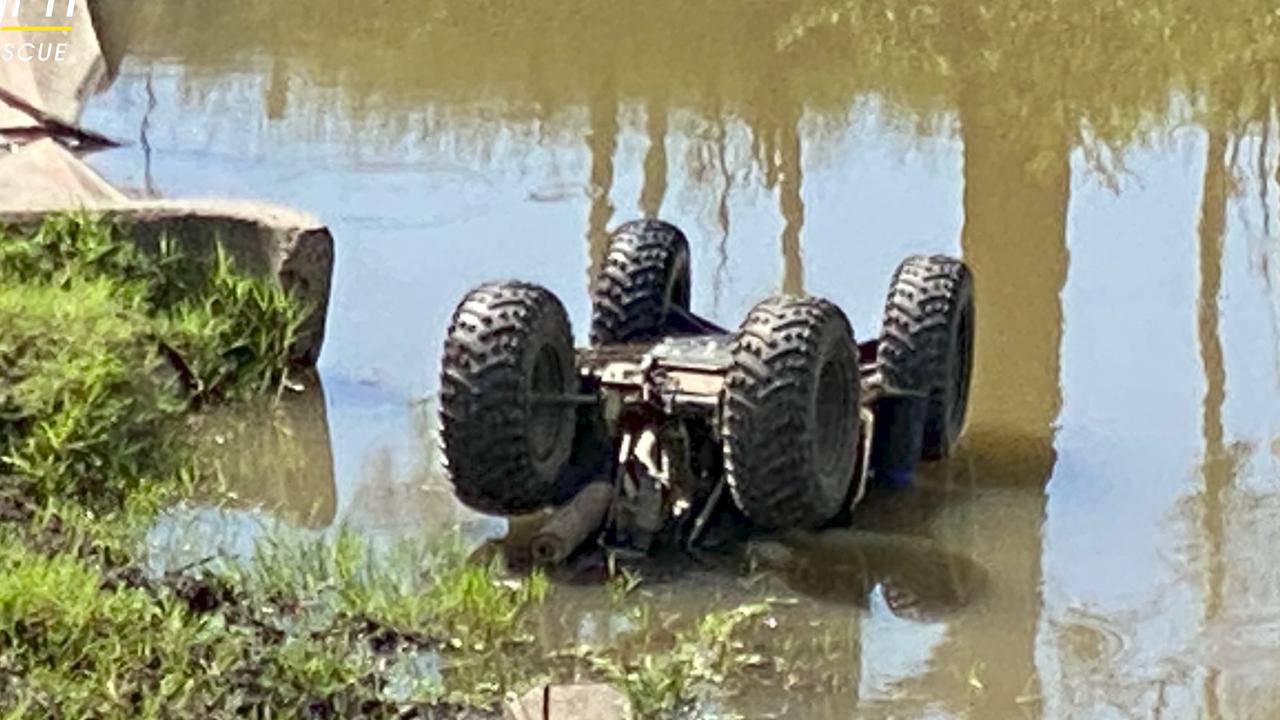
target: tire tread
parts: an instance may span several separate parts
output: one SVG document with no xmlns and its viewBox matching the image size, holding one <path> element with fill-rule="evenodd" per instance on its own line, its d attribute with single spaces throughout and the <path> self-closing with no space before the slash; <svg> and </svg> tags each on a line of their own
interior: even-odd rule
<svg viewBox="0 0 1280 720">
<path fill-rule="evenodd" d="M 534 510 L 558 499 L 558 474 L 536 466 L 529 449 L 530 411 L 522 396 L 523 354 L 540 332 L 550 332 L 561 345 L 568 344 L 568 360 L 572 362 L 571 332 L 565 308 L 551 292 L 535 284 L 515 281 L 486 282 L 471 291 L 456 308 L 447 333 L 441 370 L 440 397 L 440 442 L 447 474 L 460 501 L 478 511 L 496 514 L 517 514 Z"/>
</svg>

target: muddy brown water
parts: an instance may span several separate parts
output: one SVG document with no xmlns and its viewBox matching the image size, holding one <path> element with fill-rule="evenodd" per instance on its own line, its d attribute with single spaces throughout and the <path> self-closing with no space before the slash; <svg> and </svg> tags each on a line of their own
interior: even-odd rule
<svg viewBox="0 0 1280 720">
<path fill-rule="evenodd" d="M 889 273 L 908 252 L 962 253 L 977 277 L 977 355 L 968 432 L 954 459 L 922 470 L 911 490 L 880 496 L 860 511 L 856 530 L 752 548 L 762 581 L 694 568 L 654 587 L 666 608 L 692 615 L 769 595 L 795 597 L 775 650 L 827 674 L 822 686 L 749 694 L 733 704 L 746 717 L 1280 718 L 1280 320 L 1278 198 L 1280 8 L 1261 0 L 1041 3 L 751 1 L 498 3 L 485 0 L 278 3 L 104 0 L 95 8 L 114 81 L 89 103 L 86 125 L 134 143 L 93 161 L 116 184 L 139 193 L 257 196 L 303 207 L 330 223 L 339 246 L 321 392 L 286 408 L 285 435 L 265 425 L 230 436 L 226 473 L 250 510 L 191 512 L 156 530 L 156 546 L 245 549 L 268 517 L 316 530 L 342 523 L 379 535 L 462 532 L 477 541 L 502 534 L 504 523 L 460 510 L 439 477 L 430 408 L 443 332 L 453 304 L 474 283 L 508 275 L 544 283 L 565 299 L 580 337 L 587 327 L 587 282 L 609 227 L 632 217 L 656 214 L 682 225 L 693 243 L 695 309 L 732 326 L 760 296 L 779 290 L 827 295 L 845 307 L 860 337 L 875 334 Z M 567 588 L 543 630 L 544 643 L 609 638 L 617 629 L 598 588 Z M 820 630 L 821 648 L 798 640 Z"/>
</svg>

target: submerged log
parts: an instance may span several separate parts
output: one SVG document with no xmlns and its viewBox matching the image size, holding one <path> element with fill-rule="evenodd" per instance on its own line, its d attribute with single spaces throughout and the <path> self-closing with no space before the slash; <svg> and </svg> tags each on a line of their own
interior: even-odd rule
<svg viewBox="0 0 1280 720">
<path fill-rule="evenodd" d="M 533 561 L 537 564 L 547 566 L 561 563 L 603 525 L 614 494 L 614 487 L 608 482 L 595 482 L 586 486 L 570 501 L 556 510 L 546 523 L 533 537 L 531 547 Z"/>
</svg>

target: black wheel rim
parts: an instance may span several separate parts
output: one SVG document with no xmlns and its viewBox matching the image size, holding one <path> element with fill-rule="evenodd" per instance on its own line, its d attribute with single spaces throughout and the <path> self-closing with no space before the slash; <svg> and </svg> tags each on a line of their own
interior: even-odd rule
<svg viewBox="0 0 1280 720">
<path fill-rule="evenodd" d="M 554 402 L 535 402 L 531 409 L 529 436 L 534 457 L 540 462 L 548 461 L 556 452 L 564 427 L 565 406 Z M 539 351 L 535 359 L 531 381 L 531 391 L 534 398 L 554 397 L 564 393 L 563 380 L 564 368 L 560 357 L 553 345 L 547 343 Z"/>
<path fill-rule="evenodd" d="M 829 476 L 842 465 L 845 444 L 845 437 L 849 432 L 847 426 L 852 413 L 849 380 L 847 369 L 838 356 L 827 357 L 819 370 L 815 401 L 816 467 L 823 482 L 835 482 Z"/>
<path fill-rule="evenodd" d="M 958 317 L 954 347 L 954 354 L 950 367 L 951 372 L 949 380 L 951 391 L 951 401 L 948 408 L 947 424 L 951 435 L 957 434 L 964 420 L 971 378 L 973 347 L 973 309 L 971 303 L 965 303 Z"/>
<path fill-rule="evenodd" d="M 691 302 L 691 284 L 688 271 L 688 258 L 687 253 L 682 252 L 677 254 L 675 259 L 672 263 L 663 299 L 664 305 L 662 315 L 664 324 L 671 315 L 674 308 L 688 309 Z"/>
</svg>

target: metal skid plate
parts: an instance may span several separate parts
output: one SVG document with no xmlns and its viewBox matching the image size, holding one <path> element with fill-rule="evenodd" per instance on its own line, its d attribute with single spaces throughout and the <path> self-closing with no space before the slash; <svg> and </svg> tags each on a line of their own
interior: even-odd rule
<svg viewBox="0 0 1280 720">
<path fill-rule="evenodd" d="M 733 335 L 710 335 L 708 336 L 666 338 L 651 348 L 647 354 L 665 367 L 674 368 L 697 369 L 710 372 L 726 372 L 732 365 L 733 360 L 732 349 Z"/>
<path fill-rule="evenodd" d="M 685 410 L 713 412 L 717 409 L 726 374 L 732 364 L 731 335 L 704 335 L 698 336 L 665 338 L 657 343 L 646 345 L 622 345 L 578 350 L 579 373 L 594 379 L 602 389 L 620 395 L 625 402 L 644 402 L 669 413 Z"/>
</svg>

